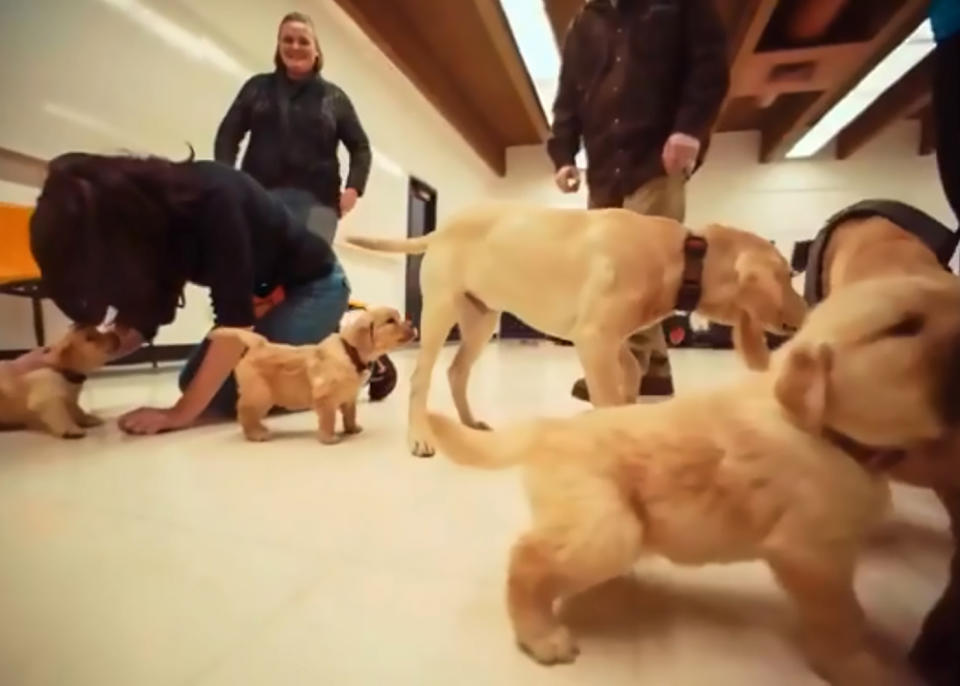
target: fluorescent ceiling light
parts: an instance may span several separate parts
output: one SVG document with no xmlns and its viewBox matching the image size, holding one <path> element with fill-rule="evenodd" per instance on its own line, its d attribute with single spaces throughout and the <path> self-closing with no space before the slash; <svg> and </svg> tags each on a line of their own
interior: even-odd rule
<svg viewBox="0 0 960 686">
<path fill-rule="evenodd" d="M 935 46 L 930 20 L 925 20 L 900 44 L 893 50 L 807 132 L 789 151 L 785 156 L 792 159 L 808 157 L 817 153 L 845 127 L 908 71 L 923 59 Z"/>
</svg>

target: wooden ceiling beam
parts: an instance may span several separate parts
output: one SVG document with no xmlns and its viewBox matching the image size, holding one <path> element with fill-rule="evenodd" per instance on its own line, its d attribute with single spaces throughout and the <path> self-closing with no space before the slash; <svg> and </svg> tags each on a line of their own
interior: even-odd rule
<svg viewBox="0 0 960 686">
<path fill-rule="evenodd" d="M 584 4 L 584 0 L 542 0 L 558 47 L 562 46 L 565 35 L 570 23 L 576 14 Z M 535 0 L 528 0 L 531 2 L 537 1 Z"/>
<path fill-rule="evenodd" d="M 442 60 L 437 60 L 417 38 L 418 34 L 408 17 L 401 11 L 383 13 L 382 0 L 335 0 L 338 4 L 364 32 L 390 59 L 457 131 L 495 174 L 502 177 L 506 175 L 506 147 L 496 134 L 461 95 L 457 82 L 444 70 Z"/>
<path fill-rule="evenodd" d="M 508 75 L 511 85 L 519 97 L 524 111 L 532 127 L 536 131 L 540 141 L 545 141 L 549 132 L 547 120 L 537 96 L 535 87 L 525 66 L 513 36 L 512 31 L 500 5 L 500 0 L 467 0 L 472 3 L 481 20 L 483 27 L 493 43 L 497 56 Z"/>
<path fill-rule="evenodd" d="M 719 126 L 730 102 L 734 99 L 738 80 L 755 51 L 761 37 L 777 4 L 777 0 L 749 0 L 745 2 L 720 4 L 718 8 L 727 26 L 728 42 L 728 60 L 731 85 L 714 124 L 714 131 Z"/>
<path fill-rule="evenodd" d="M 777 0 L 750 0 L 740 3 L 742 7 L 734 23 L 728 29 L 728 52 L 730 59 L 731 77 L 735 78 L 737 73 L 754 53 L 761 37 L 778 3 Z"/>
<path fill-rule="evenodd" d="M 837 74 L 833 87 L 825 90 L 806 106 L 798 108 L 788 116 L 772 118 L 764 124 L 761 134 L 760 161 L 767 162 L 777 158 L 798 140 L 810 126 L 832 107 L 869 72 L 897 45 L 913 31 L 926 14 L 928 0 L 903 0 L 879 31 L 867 44 L 865 60 L 852 70 L 844 70 Z"/>
<path fill-rule="evenodd" d="M 930 102 L 931 89 L 932 55 L 928 56 L 917 64 L 878 98 L 837 135 L 836 155 L 838 159 L 846 159 L 860 149 L 894 122 L 902 119 Z"/>
</svg>

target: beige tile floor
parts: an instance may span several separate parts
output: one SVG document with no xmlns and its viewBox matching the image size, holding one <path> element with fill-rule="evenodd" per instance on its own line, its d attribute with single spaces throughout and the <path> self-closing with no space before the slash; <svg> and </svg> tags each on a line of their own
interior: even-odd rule
<svg viewBox="0 0 960 686">
<path fill-rule="evenodd" d="M 635 578 L 616 581 L 573 602 L 568 613 L 584 650 L 576 665 L 544 669 L 514 649 L 502 598 L 507 549 L 527 515 L 516 473 L 468 471 L 440 459 L 418 461 L 404 452 L 406 379 L 414 353 L 396 355 L 403 379 L 387 402 L 360 407 L 365 433 L 337 447 L 322 447 L 312 439 L 313 417 L 304 413 L 270 420 L 284 434 L 269 445 L 245 443 L 232 423 L 150 438 L 125 438 L 110 424 L 80 442 L 63 442 L 29 433 L 0 433 L 0 682 L 3 686 L 296 685 L 532 685 L 804 685 L 820 683 L 803 665 L 791 640 L 791 610 L 761 564 L 741 564 L 689 570 L 654 561 L 638 567 Z M 873 542 L 857 582 L 881 647 L 891 655 L 903 652 L 945 580 L 948 543 L 945 518 L 927 493 L 898 487 L 896 513 Z M 569 348 L 494 343 L 478 364 L 472 396 L 483 417 L 494 423 L 540 414 L 567 414 L 584 407 L 566 395 L 577 366 Z M 137 404 L 168 402 L 175 394 L 175 375 L 169 372 L 105 375 L 89 382 L 84 403 L 109 418 Z M 682 351 L 674 356 L 679 391 L 712 385 L 741 372 L 730 352 Z M 449 391 L 437 383 L 432 403 L 450 409 Z"/>
</svg>

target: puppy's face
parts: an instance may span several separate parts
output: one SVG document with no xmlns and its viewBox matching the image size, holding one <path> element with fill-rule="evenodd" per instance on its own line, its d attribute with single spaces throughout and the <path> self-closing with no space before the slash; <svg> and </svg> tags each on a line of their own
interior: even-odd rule
<svg viewBox="0 0 960 686">
<path fill-rule="evenodd" d="M 751 369 L 759 370 L 766 369 L 769 362 L 769 353 L 764 335 L 764 331 L 784 335 L 791 334 L 798 330 L 806 317 L 807 309 L 806 303 L 793 287 L 790 267 L 773 245 L 749 236 L 754 245 L 740 254 L 735 261 L 737 283 L 732 308 L 735 312 L 733 322 L 733 338 L 735 347 Z"/>
<path fill-rule="evenodd" d="M 104 332 L 93 326 L 75 326 L 70 329 L 58 342 L 49 348 L 46 358 L 48 364 L 55 367 L 84 374 L 91 372 L 103 366 L 120 345 L 119 337 L 111 331 Z"/>
<path fill-rule="evenodd" d="M 940 439 L 949 429 L 960 427 L 960 280 L 946 274 L 942 276 L 884 278 L 861 282 L 838 290 L 812 311 L 801 331 L 777 354 L 774 365 L 776 397 L 793 420 L 811 430 L 829 427 L 870 446 L 903 447 L 913 442 Z"/>
<path fill-rule="evenodd" d="M 376 358 L 402 344 L 412 341 L 416 336 L 416 329 L 408 322 L 403 319 L 396 309 L 384 307 L 373 307 L 366 310 L 355 312 L 343 326 L 341 336 L 357 349 L 363 359 L 368 361 Z"/>
<path fill-rule="evenodd" d="M 745 252 L 738 257 L 735 264 L 738 281 L 738 293 L 736 303 L 751 319 L 756 325 L 768 332 L 785 335 L 793 333 L 801 327 L 807 312 L 806 302 L 793 286 L 790 265 L 774 246 L 766 244 Z"/>
</svg>

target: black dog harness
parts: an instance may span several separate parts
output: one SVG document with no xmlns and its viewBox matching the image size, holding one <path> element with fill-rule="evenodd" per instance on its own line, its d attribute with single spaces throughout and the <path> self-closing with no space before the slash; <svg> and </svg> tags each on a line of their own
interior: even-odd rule
<svg viewBox="0 0 960 686">
<path fill-rule="evenodd" d="M 800 271 L 805 269 L 804 298 L 811 305 L 817 304 L 824 298 L 822 274 L 824 255 L 833 230 L 846 221 L 878 216 L 886 219 L 914 235 L 933 251 L 945 269 L 957 246 L 960 233 L 955 233 L 929 215 L 914 207 L 901 202 L 888 200 L 866 200 L 845 208 L 831 217 L 812 241 L 805 262 L 793 265 Z"/>
</svg>

